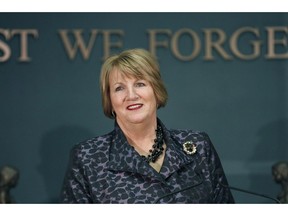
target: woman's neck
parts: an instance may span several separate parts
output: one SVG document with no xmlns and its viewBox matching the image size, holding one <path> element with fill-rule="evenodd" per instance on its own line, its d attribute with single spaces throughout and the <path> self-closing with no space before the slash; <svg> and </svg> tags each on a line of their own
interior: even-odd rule
<svg viewBox="0 0 288 216">
<path fill-rule="evenodd" d="M 146 124 L 118 124 L 122 130 L 129 144 L 134 147 L 135 151 L 137 151 L 141 156 L 145 156 L 146 157 L 152 153 L 148 150 L 150 150 L 154 147 L 151 146 L 154 144 L 156 136 L 157 120 L 155 117 L 155 121 L 151 121 Z M 155 162 L 149 162 L 149 165 L 158 172 L 160 172 L 164 159 L 166 146 L 164 142 L 162 148 L 163 146 L 162 154 L 157 158 Z"/>
<path fill-rule="evenodd" d="M 156 133 L 155 131 L 157 127 L 157 119 L 154 120 L 156 121 L 145 122 L 147 123 L 132 124 L 126 123 L 128 124 L 121 124 L 121 122 L 118 123 L 125 136 L 127 139 L 128 143 L 134 147 L 140 154 L 143 153 L 148 153 L 152 146 L 155 138 L 156 137 Z"/>
</svg>

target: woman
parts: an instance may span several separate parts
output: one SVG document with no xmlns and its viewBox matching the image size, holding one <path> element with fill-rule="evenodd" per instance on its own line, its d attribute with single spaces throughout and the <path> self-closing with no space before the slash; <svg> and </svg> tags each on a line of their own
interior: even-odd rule
<svg viewBox="0 0 288 216">
<path fill-rule="evenodd" d="M 157 109 L 165 106 L 167 99 L 167 92 L 160 75 L 159 66 L 156 60 L 149 52 L 142 49 L 132 49 L 108 58 L 102 66 L 100 83 L 101 87 L 103 109 L 106 116 L 115 119 L 115 127 L 113 131 L 105 135 L 88 140 L 75 146 L 72 152 L 70 165 L 68 169 L 63 188 L 62 199 L 63 203 L 233 203 L 234 200 L 229 189 L 220 185 L 227 185 L 227 181 L 218 156 L 206 133 L 189 130 L 168 130 L 157 116 Z"/>
</svg>

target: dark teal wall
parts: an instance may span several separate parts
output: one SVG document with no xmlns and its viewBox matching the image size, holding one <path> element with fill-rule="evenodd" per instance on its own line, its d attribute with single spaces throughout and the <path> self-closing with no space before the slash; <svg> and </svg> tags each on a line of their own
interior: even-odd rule
<svg viewBox="0 0 288 216">
<path fill-rule="evenodd" d="M 17 187 L 12 189 L 12 193 L 18 203 L 36 203 L 57 202 L 71 147 L 82 140 L 108 132 L 113 129 L 113 121 L 103 116 L 98 81 L 103 51 L 103 36 L 99 36 L 88 60 L 83 60 L 79 52 L 74 60 L 68 58 L 58 33 L 58 29 L 83 29 L 87 41 L 91 29 L 120 29 L 124 31 L 123 42 L 123 49 L 136 47 L 149 48 L 147 29 L 169 29 L 173 32 L 185 28 L 192 29 L 200 36 L 202 47 L 198 57 L 193 60 L 184 62 L 175 58 L 169 48 L 158 48 L 157 52 L 163 77 L 166 83 L 169 94 L 169 100 L 166 108 L 159 110 L 159 116 L 169 128 L 188 128 L 206 131 L 210 136 L 220 156 L 229 181 L 231 185 L 276 197 L 281 187 L 274 182 L 271 173 L 271 166 L 280 160 L 288 160 L 287 134 L 288 124 L 287 98 L 288 92 L 287 59 L 266 60 L 267 42 L 267 33 L 265 28 L 271 26 L 287 26 L 288 14 L 262 13 L 145 13 L 88 13 L 80 14 L 60 13 L 56 14 L 42 13 L 27 14 L 23 13 L 16 14 L 2 13 L 0 17 L 0 29 L 37 29 L 39 34 L 38 38 L 29 37 L 29 50 L 30 62 L 19 62 L 19 37 L 7 41 L 0 33 L 0 40 L 8 44 L 12 51 L 9 61 L 0 62 L 0 166 L 7 164 L 17 167 L 20 171 L 20 178 Z M 228 42 L 224 44 L 226 51 L 234 58 L 228 62 L 214 51 L 215 61 L 207 61 L 203 58 L 205 45 L 203 29 L 218 28 L 224 31 L 228 38 L 235 30 L 246 26 L 259 29 L 262 42 L 261 53 L 255 60 L 245 60 L 237 58 L 229 50 Z M 267 203 L 271 201 L 237 192 L 233 192 L 237 202 Z M 182 37 L 180 47 L 182 52 L 187 54 L 193 47 L 189 38 Z M 239 41 L 239 47 L 248 53 L 252 50 L 247 41 L 256 38 L 250 35 Z M 279 52 L 287 53 L 287 48 L 278 46 Z M 278 38 L 287 38 L 287 34 L 278 34 Z M 158 39 L 168 39 L 164 36 Z M 119 38 L 111 38 L 115 41 Z M 4 53 L 0 51 L 0 57 Z"/>
</svg>

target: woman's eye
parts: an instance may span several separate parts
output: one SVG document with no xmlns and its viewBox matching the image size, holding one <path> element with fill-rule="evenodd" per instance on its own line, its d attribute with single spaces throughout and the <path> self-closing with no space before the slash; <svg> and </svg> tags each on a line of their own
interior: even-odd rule
<svg viewBox="0 0 288 216">
<path fill-rule="evenodd" d="M 115 88 L 116 93 L 118 91 L 120 91 L 124 88 L 121 86 L 119 86 Z"/>
<path fill-rule="evenodd" d="M 137 88 L 138 87 L 142 87 L 145 86 L 145 83 L 141 82 L 140 82 L 136 83 Z"/>
</svg>

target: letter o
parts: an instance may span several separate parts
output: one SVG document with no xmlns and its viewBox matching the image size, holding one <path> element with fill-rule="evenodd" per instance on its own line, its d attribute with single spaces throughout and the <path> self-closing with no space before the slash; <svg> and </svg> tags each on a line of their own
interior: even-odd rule
<svg viewBox="0 0 288 216">
<path fill-rule="evenodd" d="M 172 52 L 177 59 L 184 61 L 190 61 L 194 59 L 200 53 L 201 47 L 201 42 L 197 34 L 197 33 L 192 30 L 187 28 L 185 28 L 178 30 L 172 37 L 171 42 L 171 46 Z M 194 43 L 194 49 L 190 55 L 184 55 L 180 53 L 178 43 L 179 45 L 179 39 L 182 34 L 187 34 L 193 39 Z"/>
</svg>

